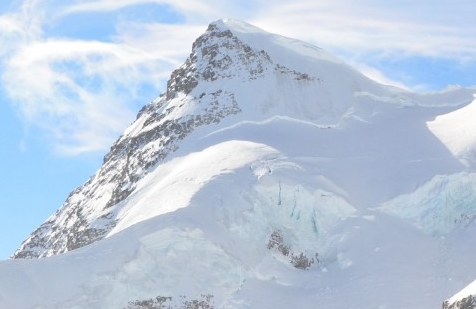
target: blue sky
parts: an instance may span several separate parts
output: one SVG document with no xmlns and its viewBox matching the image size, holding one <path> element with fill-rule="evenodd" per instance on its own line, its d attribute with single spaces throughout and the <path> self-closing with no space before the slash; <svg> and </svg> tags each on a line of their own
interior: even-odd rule
<svg viewBox="0 0 476 309">
<path fill-rule="evenodd" d="M 304 40 L 326 49 L 376 80 L 417 91 L 436 91 L 451 85 L 476 86 L 476 20 L 473 15 L 476 10 L 475 0 L 404 1 L 344 0 L 295 1 L 275 0 L 250 1 L 204 0 L 79 0 L 71 1 L 49 0 L 14 0 L 0 2 L 0 122 L 3 131 L 0 136 L 2 176 L 0 180 L 0 259 L 7 259 L 29 234 L 60 206 L 72 190 L 87 180 L 99 167 L 111 144 L 134 119 L 137 111 L 163 91 L 170 72 L 184 61 L 190 51 L 193 40 L 204 31 L 210 21 L 229 17 L 244 20 L 269 31 Z"/>
</svg>

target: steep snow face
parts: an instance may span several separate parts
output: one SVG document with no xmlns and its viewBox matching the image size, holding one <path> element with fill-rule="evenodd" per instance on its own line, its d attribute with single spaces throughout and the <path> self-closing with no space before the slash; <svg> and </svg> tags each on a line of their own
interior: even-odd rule
<svg viewBox="0 0 476 309">
<path fill-rule="evenodd" d="M 470 104 L 458 110 L 442 115 L 438 116 L 435 120 L 428 122 L 428 127 L 454 155 L 460 159 L 465 165 L 474 165 L 476 162 L 476 120 L 476 100 L 473 100 Z"/>
<path fill-rule="evenodd" d="M 212 146 L 200 152 L 192 153 L 184 157 L 176 158 L 158 167 L 139 182 L 134 192 L 129 198 L 125 206 L 118 212 L 117 217 L 119 221 L 117 225 L 111 232 L 111 235 L 134 224 L 162 214 L 168 213 L 189 205 L 193 196 L 217 176 L 224 174 L 231 173 L 236 169 L 247 165 L 258 158 L 266 155 L 277 156 L 277 151 L 265 145 L 258 145 L 248 142 L 231 141 Z M 236 157 L 236 153 L 241 154 Z"/>
<path fill-rule="evenodd" d="M 83 185 L 71 193 L 64 205 L 29 237 L 15 254 L 16 258 L 49 257 L 45 259 L 0 261 L 0 308 L 268 308 L 436 308 L 445 299 L 473 280 L 476 273 L 475 255 L 476 227 L 472 222 L 476 214 L 476 168 L 468 158 L 472 135 L 460 138 L 463 152 L 455 152 L 443 137 L 453 132 L 447 122 L 451 115 L 471 127 L 472 123 L 461 115 L 471 114 L 474 89 L 453 88 L 440 93 L 417 94 L 375 83 L 317 47 L 273 34 L 235 20 L 221 20 L 211 24 L 193 45 L 192 52 L 183 65 L 172 73 L 165 92 L 139 112 L 136 120 L 112 146 L 100 170 Z"/>
</svg>

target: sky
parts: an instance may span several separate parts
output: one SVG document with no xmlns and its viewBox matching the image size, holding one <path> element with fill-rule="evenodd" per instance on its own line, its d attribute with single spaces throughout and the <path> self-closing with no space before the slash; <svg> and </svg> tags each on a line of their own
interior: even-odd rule
<svg viewBox="0 0 476 309">
<path fill-rule="evenodd" d="M 0 259 L 7 259 L 27 236 L 60 207 L 71 191 L 86 181 L 100 167 L 104 156 L 112 144 L 135 118 L 139 109 L 164 91 L 168 77 L 189 55 L 193 41 L 206 30 L 208 23 L 221 18 L 236 18 L 253 24 L 267 31 L 306 41 L 327 50 L 377 81 L 421 92 L 438 91 L 454 85 L 467 86 L 476 85 L 476 20 L 474 16 L 476 4 L 475 0 L 421 0 L 417 1 L 337 0 L 259 0 L 253 1 L 223 0 L 75 0 L 71 1 L 49 0 L 6 0 L 0 2 L 0 125 L 0 163 L 2 174 L 0 181 Z"/>
</svg>

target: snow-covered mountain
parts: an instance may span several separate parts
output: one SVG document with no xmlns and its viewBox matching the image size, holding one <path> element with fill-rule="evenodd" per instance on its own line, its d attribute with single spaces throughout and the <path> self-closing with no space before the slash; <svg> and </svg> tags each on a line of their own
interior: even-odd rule
<svg viewBox="0 0 476 309">
<path fill-rule="evenodd" d="M 443 301 L 475 279 L 476 226 L 476 140 L 476 88 L 451 88 L 439 93 L 418 94 L 376 83 L 321 49 L 303 42 L 272 34 L 240 21 L 221 20 L 211 24 L 205 33 L 194 42 L 191 53 L 183 65 L 172 73 L 165 93 L 142 109 L 136 120 L 112 146 L 100 170 L 83 185 L 72 192 L 62 207 L 26 239 L 10 261 L 0 262 L 0 308 L 290 308 L 440 308 Z"/>
</svg>

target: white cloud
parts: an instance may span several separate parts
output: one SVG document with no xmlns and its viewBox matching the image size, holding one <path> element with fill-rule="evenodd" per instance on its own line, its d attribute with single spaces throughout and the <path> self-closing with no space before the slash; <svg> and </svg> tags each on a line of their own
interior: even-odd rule
<svg viewBox="0 0 476 309">
<path fill-rule="evenodd" d="M 361 63 L 357 63 L 352 66 L 354 67 L 359 71 L 368 77 L 382 84 L 395 86 L 400 88 L 409 90 L 408 86 L 403 83 L 400 81 L 392 79 L 386 76 L 380 71 L 375 68 L 366 65 Z"/>
<path fill-rule="evenodd" d="M 111 0 L 98 0 L 94 1 L 84 1 L 73 4 L 64 10 L 64 14 L 68 14 L 82 12 L 114 11 L 123 8 L 134 5 L 142 4 L 143 3 L 159 2 L 161 1 L 141 0 L 123 0 L 119 1 Z"/>
<path fill-rule="evenodd" d="M 227 14 L 231 12 L 234 14 L 238 13 L 240 14 L 255 6 L 240 1 L 206 0 L 184 0 L 180 1 L 170 0 L 123 0 L 119 1 L 113 0 L 85 0 L 72 5 L 64 9 L 63 14 L 69 14 L 89 12 L 97 12 L 114 11 L 137 5 L 146 4 L 156 4 L 168 6 L 172 8 L 177 12 L 184 16 L 188 24 L 193 23 L 205 24 L 210 22 L 214 19 L 224 18 L 223 14 Z"/>
<path fill-rule="evenodd" d="M 291 2 L 283 0 L 245 2 L 241 1 L 197 0 L 172 1 L 168 0 L 84 0 L 67 3 L 56 0 L 26 0 L 16 12 L 0 15 L 0 58 L 3 64 L 2 82 L 14 105 L 29 126 L 39 127 L 46 132 L 58 151 L 69 155 L 99 150 L 104 151 L 133 118 L 137 105 L 145 104 L 139 90 L 147 84 L 158 91 L 163 90 L 169 73 L 180 64 L 189 53 L 194 39 L 206 29 L 208 23 L 219 18 L 231 17 L 246 20 L 266 30 L 307 41 L 344 56 L 352 54 L 347 60 L 371 77 L 382 82 L 404 87 L 404 82 L 391 79 L 371 65 L 374 60 L 412 56 L 439 57 L 474 62 L 476 53 L 476 22 L 472 15 L 476 8 L 476 3 L 472 0 L 411 1 L 392 1 L 363 0 L 351 2 L 342 0 L 322 0 L 318 1 L 298 0 Z M 86 23 L 88 13 L 114 12 L 138 5 L 152 3 L 163 5 L 183 17 L 183 24 L 148 23 L 119 19 L 115 27 L 117 33 L 111 33 L 112 42 L 102 42 L 50 37 L 43 26 L 54 25 L 55 18 L 66 20 L 70 14 L 84 14 Z"/>
<path fill-rule="evenodd" d="M 153 57 L 158 57 L 173 64 L 175 69 L 181 63 L 190 52 L 193 41 L 206 30 L 207 25 L 202 25 L 164 24 L 154 23 L 156 24 L 134 23 L 122 23 L 118 25 L 118 40 L 124 43 L 139 49 L 147 53 Z"/>
<path fill-rule="evenodd" d="M 391 5 L 395 1 L 381 2 L 368 0 L 351 2 L 345 1 L 314 1 L 296 0 L 288 4 L 278 2 L 268 10 L 263 10 L 261 15 L 256 16 L 255 22 L 267 27 L 271 30 L 318 44 L 324 44 L 329 47 L 354 50 L 358 53 L 367 53 L 371 52 L 388 53 L 390 57 L 416 55 L 446 57 L 461 57 L 474 54 L 476 50 L 476 42 L 473 38 L 476 30 L 476 22 L 470 15 L 476 8 L 476 2 L 466 0 L 455 2 L 451 0 L 452 6 L 443 4 L 449 4 L 448 0 L 431 3 L 424 1 L 420 1 L 409 3 L 399 1 L 398 5 Z M 453 17 L 458 13 L 460 14 L 457 20 Z"/>
<path fill-rule="evenodd" d="M 9 59 L 4 69 L 2 81 L 8 93 L 28 124 L 37 126 L 48 132 L 55 142 L 57 150 L 70 154 L 99 150 L 104 150 L 133 117 L 137 107 L 133 104 L 137 97 L 136 90 L 146 83 L 162 83 L 166 79 L 165 68 L 170 69 L 170 61 L 154 57 L 140 49 L 123 44 L 60 40 L 49 40 L 42 42 L 37 42 L 23 46 L 16 54 Z"/>
</svg>

